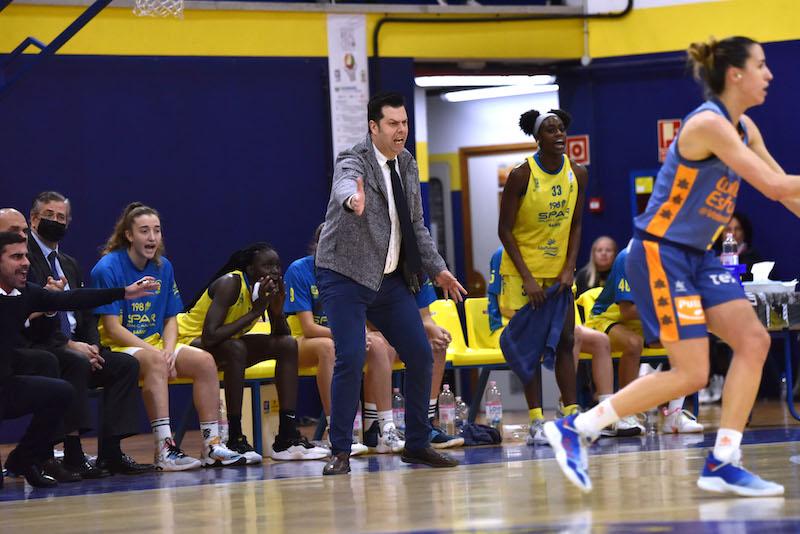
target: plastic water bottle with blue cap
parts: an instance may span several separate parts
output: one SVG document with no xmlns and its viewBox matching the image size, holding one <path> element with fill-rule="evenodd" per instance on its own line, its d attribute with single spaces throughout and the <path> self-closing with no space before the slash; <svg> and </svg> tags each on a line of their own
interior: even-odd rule
<svg viewBox="0 0 800 534">
<path fill-rule="evenodd" d="M 495 381 L 490 381 L 486 392 L 484 405 L 485 409 L 486 424 L 492 427 L 501 430 L 503 412 L 502 401 L 502 395 Z"/>
</svg>

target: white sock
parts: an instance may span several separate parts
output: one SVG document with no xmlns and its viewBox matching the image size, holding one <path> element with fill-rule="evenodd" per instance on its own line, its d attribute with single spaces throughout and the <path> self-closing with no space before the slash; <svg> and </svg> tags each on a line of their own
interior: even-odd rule
<svg viewBox="0 0 800 534">
<path fill-rule="evenodd" d="M 327 415 L 326 418 L 326 420 L 328 428 L 330 428 L 331 415 Z"/>
<path fill-rule="evenodd" d="M 366 431 L 370 429 L 373 423 L 378 420 L 378 416 L 377 405 L 374 403 L 365 402 L 363 409 L 363 418 L 364 422 L 363 429 Z"/>
<path fill-rule="evenodd" d="M 378 417 L 379 425 L 382 430 L 385 429 L 386 425 L 393 422 L 393 413 L 391 409 L 386 411 L 382 411 L 378 412 Z"/>
<path fill-rule="evenodd" d="M 669 402 L 665 415 L 667 416 L 675 414 L 681 412 L 683 408 L 685 397 L 680 397 Z"/>
<path fill-rule="evenodd" d="M 720 428 L 717 433 L 715 445 L 713 450 L 713 454 L 716 459 L 722 462 L 730 462 L 734 457 L 735 453 L 739 450 L 742 438 L 742 433 L 731 429 Z"/>
<path fill-rule="evenodd" d="M 430 420 L 435 419 L 436 416 L 437 398 L 435 397 L 430 399 L 429 400 L 428 415 L 428 419 Z"/>
<path fill-rule="evenodd" d="M 219 428 L 218 421 L 209 421 L 207 422 L 200 422 L 201 435 L 203 439 L 204 447 L 207 447 L 212 444 L 215 440 L 219 443 Z"/>
<path fill-rule="evenodd" d="M 598 404 L 603 402 L 604 401 L 613 397 L 613 394 L 607 394 L 603 395 L 599 395 L 598 398 Z"/>
<path fill-rule="evenodd" d="M 595 407 L 586 412 L 579 414 L 575 419 L 574 424 L 579 433 L 592 437 L 597 436 L 602 429 L 616 422 L 620 419 L 613 407 L 609 399 L 605 399 Z"/>
<path fill-rule="evenodd" d="M 168 417 L 166 418 L 156 419 L 151 421 L 151 427 L 156 444 L 159 444 L 163 441 L 167 439 L 172 437 L 170 425 L 170 418 Z"/>
</svg>

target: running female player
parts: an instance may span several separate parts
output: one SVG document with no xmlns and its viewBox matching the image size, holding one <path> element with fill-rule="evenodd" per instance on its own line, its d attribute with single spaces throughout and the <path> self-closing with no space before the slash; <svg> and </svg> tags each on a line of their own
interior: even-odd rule
<svg viewBox="0 0 800 534">
<path fill-rule="evenodd" d="M 758 43 L 746 37 L 731 37 L 723 40 L 692 44 L 688 50 L 689 61 L 710 98 L 686 117 L 661 169 L 645 212 L 635 219 L 635 234 L 626 263 L 626 271 L 648 341 L 661 340 L 669 355 L 671 371 L 640 377 L 611 398 L 588 412 L 545 424 L 545 432 L 556 453 L 557 461 L 569 480 L 586 492 L 592 487 L 587 471 L 586 445 L 602 428 L 629 414 L 641 412 L 674 398 L 694 393 L 705 385 L 709 367 L 707 330 L 716 334 L 733 348 L 734 356 L 725 385 L 721 419 L 714 449 L 709 453 L 697 484 L 703 490 L 747 496 L 782 495 L 784 487 L 764 480 L 742 468 L 740 445 L 744 428 L 755 399 L 770 339 L 744 295 L 739 283 L 722 266 L 709 249 L 733 213 L 741 177 L 770 199 L 782 202 L 794 213 L 800 216 L 800 176 L 787 176 L 767 151 L 761 133 L 744 111 L 764 102 L 772 75 L 766 64 L 764 51 Z"/>
</svg>

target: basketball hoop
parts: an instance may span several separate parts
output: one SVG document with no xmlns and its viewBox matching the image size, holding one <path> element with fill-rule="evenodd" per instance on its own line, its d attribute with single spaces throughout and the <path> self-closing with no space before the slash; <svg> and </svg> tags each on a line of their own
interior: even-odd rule
<svg viewBox="0 0 800 534">
<path fill-rule="evenodd" d="M 133 12 L 136 16 L 145 16 L 166 18 L 170 16 L 178 18 L 183 18 L 183 12 L 184 4 L 183 0 L 135 0 Z"/>
</svg>

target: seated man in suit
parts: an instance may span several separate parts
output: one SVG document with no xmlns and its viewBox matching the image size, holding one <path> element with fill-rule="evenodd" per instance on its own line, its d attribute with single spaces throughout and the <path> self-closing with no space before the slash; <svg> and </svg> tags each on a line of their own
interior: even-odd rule
<svg viewBox="0 0 800 534">
<path fill-rule="evenodd" d="M 100 349 L 96 318 L 89 309 L 78 312 L 59 312 L 51 317 L 41 317 L 33 320 L 26 333 L 34 348 L 41 348 L 54 354 L 59 361 L 61 377 L 74 386 L 75 395 L 64 418 L 64 469 L 50 473 L 62 482 L 107 476 L 112 473 L 138 474 L 153 470 L 153 465 L 139 464 L 121 451 L 120 440 L 138 433 L 139 395 L 138 381 L 139 365 L 135 357 L 123 353 Z M 50 279 L 59 281 L 65 290 L 84 286 L 81 270 L 76 260 L 62 251 L 59 246 L 72 219 L 72 212 L 69 200 L 56 191 L 47 191 L 39 194 L 34 200 L 30 213 L 30 237 L 28 244 L 30 266 L 29 279 L 42 285 Z M 103 387 L 103 412 L 97 467 L 85 461 L 79 433 L 90 429 L 88 394 L 89 387 Z"/>
<path fill-rule="evenodd" d="M 13 351 L 24 344 L 22 329 L 31 312 L 51 310 L 61 311 L 88 308 L 121 299 L 132 299 L 152 294 L 159 286 L 153 277 L 141 278 L 125 288 L 118 287 L 98 290 L 49 291 L 27 281 L 29 266 L 26 239 L 17 233 L 1 232 L 0 237 L 0 412 L 3 418 L 13 418 L 32 413 L 33 418 L 17 447 L 10 453 L 6 463 L 7 470 L 24 476 L 31 485 L 38 487 L 56 486 L 57 481 L 43 472 L 42 465 L 52 453 L 51 445 L 57 436 L 60 422 L 71 402 L 73 395 L 73 387 L 63 380 L 44 377 L 16 375 L 13 369 Z"/>
<path fill-rule="evenodd" d="M 52 353 L 39 349 L 31 348 L 27 342 L 24 347 L 15 349 L 12 353 L 12 366 L 15 374 L 22 375 L 42 376 L 54 378 L 58 378 L 60 374 L 58 360 Z M 0 232 L 11 232 L 19 235 L 27 241 L 29 230 L 27 221 L 23 214 L 17 210 L 10 208 L 0 208 Z M 31 318 L 41 316 L 40 312 L 32 314 Z"/>
</svg>

